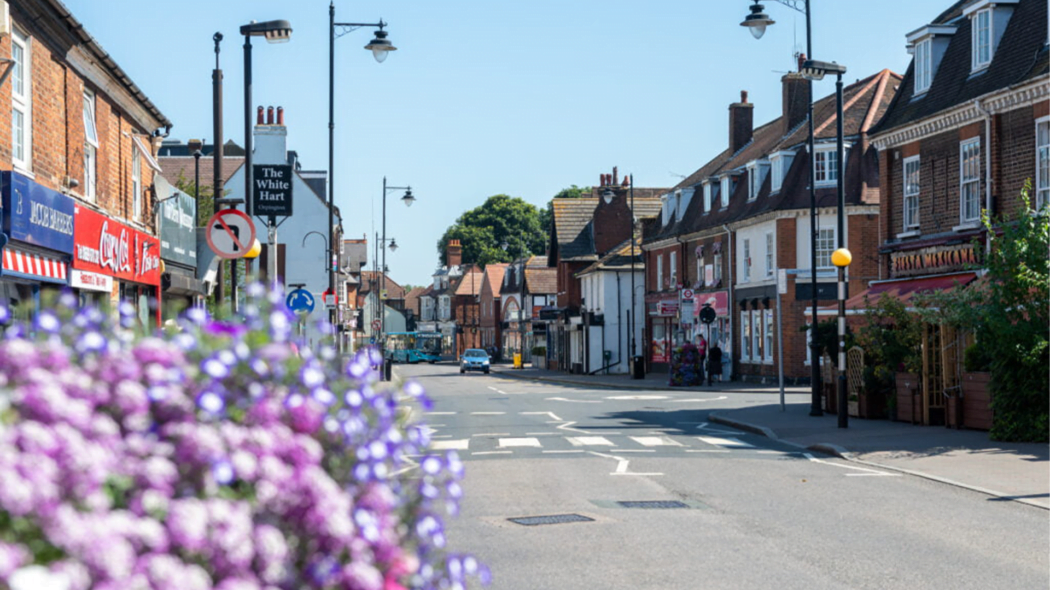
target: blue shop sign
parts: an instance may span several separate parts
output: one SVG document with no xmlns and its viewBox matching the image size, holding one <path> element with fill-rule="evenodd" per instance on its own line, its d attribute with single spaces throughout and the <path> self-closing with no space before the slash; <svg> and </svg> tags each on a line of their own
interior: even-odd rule
<svg viewBox="0 0 1050 590">
<path fill-rule="evenodd" d="M 38 184 L 22 175 L 15 172 L 5 171 L 2 175 L 3 230 L 11 239 L 72 255 L 74 248 L 74 199 Z"/>
</svg>

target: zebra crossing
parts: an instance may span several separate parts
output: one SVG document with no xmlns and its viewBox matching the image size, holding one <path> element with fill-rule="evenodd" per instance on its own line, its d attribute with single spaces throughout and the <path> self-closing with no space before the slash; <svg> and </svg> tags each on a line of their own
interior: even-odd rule
<svg viewBox="0 0 1050 590">
<path fill-rule="evenodd" d="M 532 452 L 559 454 L 583 453 L 589 450 L 603 450 L 621 452 L 652 453 L 664 451 L 679 452 L 729 452 L 733 450 L 758 450 L 756 446 L 737 438 L 693 435 L 672 437 L 667 435 L 650 434 L 644 435 L 583 435 L 565 436 L 543 433 L 537 436 L 514 436 L 507 433 L 490 433 L 465 438 L 432 440 L 430 447 L 432 451 L 454 450 L 469 455 L 503 455 Z"/>
</svg>

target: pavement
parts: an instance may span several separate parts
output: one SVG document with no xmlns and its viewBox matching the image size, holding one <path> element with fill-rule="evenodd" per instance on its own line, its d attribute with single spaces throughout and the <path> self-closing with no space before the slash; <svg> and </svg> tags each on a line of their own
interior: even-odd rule
<svg viewBox="0 0 1050 590">
<path fill-rule="evenodd" d="M 709 416 L 710 421 L 755 433 L 802 449 L 833 455 L 854 463 L 900 472 L 985 494 L 992 501 L 1010 501 L 1050 510 L 1050 445 L 1043 443 L 1006 443 L 989 440 L 988 432 L 950 429 L 942 426 L 924 426 L 886 420 L 849 419 L 848 428 L 838 428 L 836 415 L 810 416 L 810 402 L 788 402 L 782 411 L 778 398 L 771 398 L 771 403 L 714 411 Z M 697 387 L 670 387 L 666 375 L 652 374 L 641 380 L 635 380 L 626 375 L 574 375 L 531 367 L 514 369 L 508 365 L 497 364 L 492 367 L 495 376 L 588 387 L 645 390 L 702 391 L 723 393 L 779 393 L 778 385 L 734 382 Z M 785 393 L 808 393 L 809 387 L 785 387 Z"/>
</svg>

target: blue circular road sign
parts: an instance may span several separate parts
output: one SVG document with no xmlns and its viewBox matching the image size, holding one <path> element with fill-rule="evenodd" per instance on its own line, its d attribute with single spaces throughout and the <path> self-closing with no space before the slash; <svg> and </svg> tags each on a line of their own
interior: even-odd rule
<svg viewBox="0 0 1050 590">
<path fill-rule="evenodd" d="M 286 305 L 291 311 L 310 313 L 314 310 L 315 304 L 315 298 L 311 293 L 302 288 L 290 292 L 286 298 Z"/>
</svg>

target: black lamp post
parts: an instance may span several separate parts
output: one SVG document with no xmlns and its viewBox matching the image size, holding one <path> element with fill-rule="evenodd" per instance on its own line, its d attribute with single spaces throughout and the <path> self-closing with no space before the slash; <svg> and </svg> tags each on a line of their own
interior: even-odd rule
<svg viewBox="0 0 1050 590">
<path fill-rule="evenodd" d="M 844 153 L 843 102 L 843 87 L 842 76 L 846 71 L 846 67 L 833 62 L 829 63 L 815 60 L 809 60 L 803 63 L 802 74 L 811 80 L 821 80 L 827 74 L 836 74 L 837 141 L 836 145 L 837 201 L 837 248 L 832 255 L 832 262 L 837 267 L 838 281 L 838 367 L 837 384 L 838 428 L 848 428 L 846 365 L 845 337 L 846 331 L 845 303 L 848 284 L 846 269 L 850 263 L 852 256 L 846 245 L 845 230 L 845 206 L 844 183 L 845 160 Z M 814 324 L 817 316 L 814 312 Z"/>
<path fill-rule="evenodd" d="M 219 62 L 220 52 L 220 44 L 224 36 L 217 31 L 213 36 L 215 59 L 215 67 L 213 71 L 213 132 L 214 136 L 213 157 L 213 174 L 214 178 L 213 197 L 213 214 L 221 210 L 221 201 L 224 191 L 224 183 L 222 161 L 223 155 L 222 84 L 223 77 Z M 215 295 L 215 303 L 221 303 L 225 298 L 225 284 L 222 261 L 220 261 L 217 271 L 217 285 Z"/>
<path fill-rule="evenodd" d="M 253 22 L 240 27 L 240 33 L 245 37 L 244 50 L 244 127 L 245 159 L 244 163 L 245 211 L 250 218 L 253 214 L 252 193 L 253 158 L 251 112 L 252 92 L 252 50 L 251 39 L 254 35 L 263 37 L 270 43 L 281 43 L 289 41 L 292 31 L 290 23 L 285 20 L 273 20 L 259 23 Z M 231 266 L 232 299 L 233 311 L 237 311 L 237 289 L 236 260 Z M 277 254 L 276 243 L 268 254 L 273 259 L 269 264 L 273 269 Z M 268 278 L 276 285 L 277 276 Z"/>
<path fill-rule="evenodd" d="M 386 197 L 389 190 L 406 190 L 402 200 L 408 208 L 414 203 L 416 199 L 412 194 L 410 186 L 400 187 L 388 186 L 386 177 L 384 175 L 383 180 L 382 219 L 382 264 L 383 272 L 379 294 L 380 296 L 380 309 L 384 311 L 380 317 L 380 336 L 379 340 L 381 352 L 385 352 L 385 295 L 386 269 L 387 267 L 385 258 L 387 246 L 386 227 Z M 396 251 L 397 247 L 396 241 L 390 238 L 390 251 Z M 377 56 L 377 60 L 382 61 L 380 57 Z M 381 52 L 384 57 L 386 52 Z"/>
<path fill-rule="evenodd" d="M 377 62 L 382 63 L 386 58 L 388 53 L 397 49 L 386 39 L 387 33 L 383 29 L 386 25 L 381 19 L 379 23 L 372 24 L 364 23 L 336 23 L 334 1 L 330 5 L 329 14 L 330 20 L 329 75 L 329 124 L 328 201 L 329 217 L 328 222 L 329 244 L 334 243 L 334 125 L 334 45 L 336 38 L 362 27 L 377 27 L 376 36 L 365 48 L 371 50 Z M 337 261 L 333 250 L 332 258 L 329 262 L 329 290 L 335 294 L 335 272 Z M 335 308 L 330 311 L 330 323 L 335 326 Z M 336 35 L 336 27 L 340 28 L 340 34 Z"/>
<path fill-rule="evenodd" d="M 808 106 L 808 154 L 811 234 L 811 258 L 812 326 L 810 333 L 811 387 L 811 416 L 823 416 L 820 395 L 820 385 L 819 346 L 816 339 L 817 311 L 819 303 L 817 273 L 817 244 L 819 231 L 818 227 L 815 188 L 814 159 L 814 134 L 812 81 L 810 81 L 810 98 Z M 775 24 L 763 11 L 764 6 L 755 0 L 750 9 L 751 12 L 740 25 L 749 28 L 756 40 L 762 37 L 767 26 Z M 812 57 L 811 12 L 809 0 L 775 0 L 780 3 L 804 14 L 806 19 L 807 58 Z M 804 9 L 799 8 L 800 3 L 804 3 Z"/>
<path fill-rule="evenodd" d="M 525 326 L 524 321 L 525 315 L 525 275 L 527 263 L 525 256 L 525 246 L 523 241 L 518 244 L 521 263 L 519 277 L 520 286 L 519 303 L 519 353 L 521 356 L 521 364 L 520 369 L 524 369 L 525 355 L 524 356 L 525 340 Z M 508 251 L 509 244 L 503 241 L 502 246 L 503 251 Z"/>
<path fill-rule="evenodd" d="M 633 174 L 628 176 L 630 201 L 629 205 L 632 219 L 630 241 L 631 255 L 631 306 L 627 319 L 629 335 L 627 340 L 631 358 L 631 379 L 637 379 L 644 378 L 644 374 L 633 366 L 638 362 L 636 347 L 635 329 L 636 315 L 636 302 L 635 269 L 636 259 L 635 228 L 637 221 L 635 217 L 633 188 L 634 184 Z M 615 192 L 608 186 L 601 194 L 607 205 L 615 198 Z"/>
</svg>

